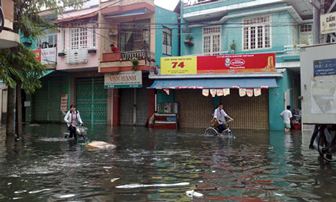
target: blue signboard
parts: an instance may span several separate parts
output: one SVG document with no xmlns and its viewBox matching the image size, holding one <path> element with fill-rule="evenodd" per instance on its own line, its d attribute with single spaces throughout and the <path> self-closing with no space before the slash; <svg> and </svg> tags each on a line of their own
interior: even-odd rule
<svg viewBox="0 0 336 202">
<path fill-rule="evenodd" d="M 326 59 L 324 60 L 315 60 L 314 63 L 314 76 L 323 76 L 336 75 L 336 59 Z"/>
</svg>

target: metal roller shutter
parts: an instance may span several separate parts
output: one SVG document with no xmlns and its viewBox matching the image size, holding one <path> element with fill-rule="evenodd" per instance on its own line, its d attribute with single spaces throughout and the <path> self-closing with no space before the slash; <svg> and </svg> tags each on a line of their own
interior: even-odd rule
<svg viewBox="0 0 336 202">
<path fill-rule="evenodd" d="M 77 90 L 76 88 L 77 109 L 80 111 L 81 117 L 84 123 L 102 124 L 106 124 L 107 120 L 107 91 L 104 87 L 104 78 L 80 78 L 76 80 L 76 84 Z"/>
<path fill-rule="evenodd" d="M 62 87 L 62 77 L 58 76 L 56 77 L 50 77 L 41 79 L 42 84 L 42 88 L 36 90 L 36 91 L 33 95 L 33 121 L 43 122 L 47 121 L 52 122 L 60 122 L 62 119 L 62 114 L 60 110 L 61 99 Z"/>
<path fill-rule="evenodd" d="M 238 94 L 238 90 L 231 89 L 231 94 L 228 96 L 220 98 L 220 102 L 224 104 L 224 109 L 235 121 L 229 124 L 232 129 L 256 129 L 267 130 L 269 129 L 268 97 L 268 90 L 262 90 L 262 95 L 257 97 L 246 97 L 248 96 L 240 97 Z M 210 94 L 207 98 L 203 96 L 200 90 L 175 90 L 175 101 L 179 103 L 180 128 L 204 128 L 209 127 L 213 112 L 215 107 L 213 104 L 214 99 Z"/>
<path fill-rule="evenodd" d="M 148 80 L 149 79 L 143 78 L 143 87 L 134 89 L 135 88 L 127 88 L 121 89 L 121 102 L 120 121 L 120 125 L 133 125 L 133 112 L 134 94 L 134 90 L 136 90 L 136 101 L 137 105 L 136 110 L 137 110 L 136 121 L 138 126 L 145 126 L 146 122 L 147 122 L 148 110 L 148 92 L 147 88 Z"/>
<path fill-rule="evenodd" d="M 213 113 L 213 98 L 209 97 L 203 97 L 201 90 L 175 90 L 175 102 L 179 102 L 179 119 L 180 117 L 179 126 L 182 128 L 205 128 L 209 127 L 211 116 Z"/>
<path fill-rule="evenodd" d="M 265 130 L 269 130 L 269 115 L 268 90 L 262 90 L 262 94 L 257 97 L 251 97 L 243 96 L 245 97 L 240 97 L 237 89 L 231 89 L 231 94 L 228 96 L 220 98 L 220 102 L 224 104 L 224 109 L 234 120 L 230 125 L 231 128 L 236 129 L 244 129 Z"/>
</svg>

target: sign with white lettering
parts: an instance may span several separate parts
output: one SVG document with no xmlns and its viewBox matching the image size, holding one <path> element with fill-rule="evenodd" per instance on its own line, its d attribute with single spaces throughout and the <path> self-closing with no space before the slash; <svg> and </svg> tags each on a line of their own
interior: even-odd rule
<svg viewBox="0 0 336 202">
<path fill-rule="evenodd" d="M 321 30 L 321 34 L 325 34 L 332 33 L 336 32 L 336 12 L 332 12 L 334 13 L 329 13 L 321 15 L 320 16 L 320 22 Z"/>
<path fill-rule="evenodd" d="M 129 72 L 111 73 L 106 73 L 104 77 L 104 82 L 105 88 L 141 88 L 142 86 L 142 71 L 127 71 Z"/>
</svg>

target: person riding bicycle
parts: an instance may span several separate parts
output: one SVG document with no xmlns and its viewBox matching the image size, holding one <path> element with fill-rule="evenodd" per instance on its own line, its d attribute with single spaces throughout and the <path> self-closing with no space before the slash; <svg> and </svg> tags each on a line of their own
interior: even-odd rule
<svg viewBox="0 0 336 202">
<path fill-rule="evenodd" d="M 226 118 L 230 119 L 228 120 L 233 120 L 223 109 L 223 104 L 221 103 L 219 103 L 218 107 L 215 109 L 214 113 L 214 117 L 213 117 L 218 124 L 217 128 L 218 130 L 217 136 L 218 135 L 219 137 L 221 133 L 226 129 L 225 122 L 226 122 L 225 119 Z"/>
<path fill-rule="evenodd" d="M 77 139 L 76 130 L 77 125 L 78 127 L 78 123 L 83 124 L 83 122 L 80 116 L 80 114 L 78 110 L 76 110 L 76 106 L 74 105 L 70 105 L 70 110 L 69 110 L 64 118 L 64 120 L 67 124 L 69 132 L 70 130 L 69 138 L 75 137 L 73 138 Z"/>
</svg>

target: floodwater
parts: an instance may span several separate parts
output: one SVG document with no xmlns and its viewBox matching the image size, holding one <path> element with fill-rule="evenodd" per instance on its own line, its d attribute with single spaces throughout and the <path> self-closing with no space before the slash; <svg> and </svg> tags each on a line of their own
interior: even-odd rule
<svg viewBox="0 0 336 202">
<path fill-rule="evenodd" d="M 318 153 L 308 149 L 310 131 L 303 132 L 295 131 L 288 133 L 280 131 L 233 131 L 236 139 L 203 136 L 203 130 L 151 130 L 140 127 L 122 127 L 111 129 L 105 126 L 89 126 L 88 137 L 92 140 L 99 140 L 112 143 L 117 146 L 117 150 L 89 151 L 82 144 L 72 144 L 61 137 L 66 130 L 66 125 L 48 124 L 25 126 L 23 139 L 12 146 L 5 144 L 5 136 L 3 131 L 0 136 L 0 201 L 121 201 L 246 201 L 335 201 L 336 195 L 336 184 L 334 180 L 336 176 L 336 163 L 321 165 L 317 162 Z M 190 198 L 185 193 L 190 190 L 194 190 L 199 193 L 203 194 L 203 198 Z"/>
</svg>

